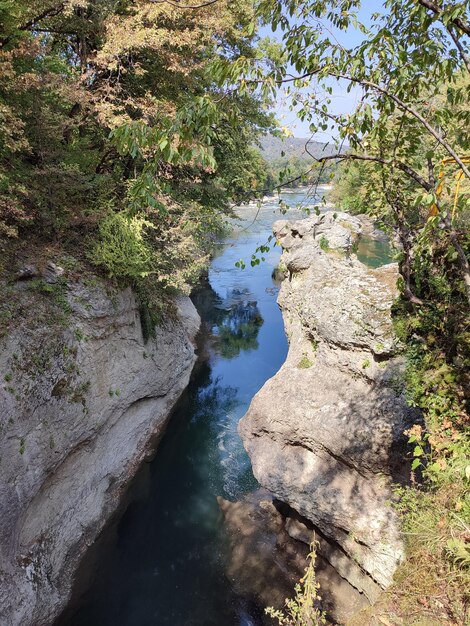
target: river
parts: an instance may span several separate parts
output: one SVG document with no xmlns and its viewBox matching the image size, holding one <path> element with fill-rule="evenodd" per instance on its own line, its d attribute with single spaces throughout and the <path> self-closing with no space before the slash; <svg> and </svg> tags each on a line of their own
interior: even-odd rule
<svg viewBox="0 0 470 626">
<path fill-rule="evenodd" d="M 179 401 L 153 461 L 144 465 L 133 482 L 125 510 L 105 532 L 94 557 L 94 566 L 89 559 L 82 568 L 81 577 L 86 580 L 88 589 L 58 623 L 63 626 L 257 626 L 265 623 L 263 608 L 252 599 L 239 595 L 226 573 L 231 550 L 216 496 L 234 500 L 258 487 L 237 431 L 237 425 L 255 393 L 280 368 L 288 352 L 281 314 L 276 303 L 278 288 L 271 276 L 280 256 L 280 249 L 273 246 L 259 265 L 251 267 L 250 258 L 257 246 L 266 243 L 273 221 L 280 218 L 277 199 L 263 204 L 261 208 L 245 207 L 240 210 L 241 220 L 234 224 L 233 231 L 211 263 L 207 284 L 195 290 L 194 300 L 203 320 L 199 351 L 200 357 L 188 388 Z M 381 243 L 369 242 L 359 253 L 374 266 L 386 261 L 388 250 Z M 313 204 L 303 193 L 287 193 L 284 198 L 291 206 L 301 202 Z M 242 271 L 234 265 L 240 258 L 246 263 Z"/>
</svg>

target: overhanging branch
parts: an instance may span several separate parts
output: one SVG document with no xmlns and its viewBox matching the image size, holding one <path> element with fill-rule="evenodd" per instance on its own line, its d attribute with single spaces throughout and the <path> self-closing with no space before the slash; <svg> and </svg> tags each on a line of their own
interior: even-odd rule
<svg viewBox="0 0 470 626">
<path fill-rule="evenodd" d="M 209 0 L 200 4 L 196 5 L 185 5 L 181 4 L 177 1 L 167 0 L 149 0 L 154 3 L 167 4 L 176 8 L 185 9 L 198 9 L 213 5 L 214 4 L 220 0 Z"/>
<path fill-rule="evenodd" d="M 440 17 L 444 10 L 436 3 L 429 0 L 417 0 L 420 5 L 432 11 L 436 15 Z M 457 17 L 450 20 L 450 22 L 465 34 L 470 35 L 470 24 L 463 20 Z"/>
<path fill-rule="evenodd" d="M 322 66 L 312 71 L 304 73 L 303 75 L 278 81 L 278 83 L 290 82 L 310 77 L 315 76 L 321 73 L 325 73 L 333 78 L 342 79 L 367 87 L 384 95 L 393 101 L 401 110 L 406 112 L 417 119 L 428 131 L 455 161 L 467 178 L 470 178 L 470 170 L 455 151 L 449 143 L 445 140 L 444 136 L 440 133 L 415 109 L 386 88 L 378 84 L 366 79 L 353 76 L 339 72 L 326 66 Z M 251 81 L 255 83 L 261 81 Z"/>
<path fill-rule="evenodd" d="M 432 185 L 429 183 L 412 168 L 405 163 L 402 162 L 395 159 L 386 159 L 370 155 L 348 154 L 339 153 L 334 155 L 329 155 L 322 157 L 314 157 L 317 162 L 321 163 L 330 160 L 352 160 L 374 162 L 379 163 L 391 168 L 395 167 L 403 172 L 417 183 L 424 189 L 429 192 L 433 189 Z"/>
<path fill-rule="evenodd" d="M 56 16 L 57 15 L 64 10 L 65 6 L 63 2 L 58 5 L 53 6 L 46 9 L 41 13 L 33 17 L 23 24 L 17 27 L 17 30 L 21 31 L 25 31 L 32 30 L 34 26 L 39 22 L 47 18 Z M 11 34 L 10 36 L 0 39 L 0 44 L 3 46 L 7 45 L 11 39 Z"/>
<path fill-rule="evenodd" d="M 63 11 L 64 7 L 64 3 L 60 3 L 60 4 L 53 7 L 50 7 L 42 12 L 42 13 L 29 20 L 24 24 L 18 27 L 18 29 L 23 31 L 28 30 L 36 24 L 44 19 L 55 16 L 56 15 Z"/>
</svg>

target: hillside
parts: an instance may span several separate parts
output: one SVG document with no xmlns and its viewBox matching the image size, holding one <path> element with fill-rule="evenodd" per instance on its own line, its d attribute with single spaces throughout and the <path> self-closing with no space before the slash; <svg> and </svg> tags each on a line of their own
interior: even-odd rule
<svg viewBox="0 0 470 626">
<path fill-rule="evenodd" d="M 268 165 L 267 188 L 272 189 L 281 184 L 288 187 L 300 186 L 304 184 L 325 183 L 330 181 L 336 168 L 336 161 L 330 161 L 322 166 L 315 161 L 315 159 L 334 154 L 339 151 L 333 143 L 327 144 L 304 138 L 289 137 L 283 138 L 267 135 L 262 137 L 259 144 L 262 156 L 266 161 Z"/>
<path fill-rule="evenodd" d="M 338 151 L 333 142 L 329 143 L 324 143 L 303 138 L 291 137 L 281 138 L 270 135 L 266 135 L 261 139 L 260 144 L 262 154 L 268 163 L 276 162 L 282 159 L 289 160 L 292 156 L 306 161 L 311 160 L 311 155 L 317 158 L 333 154 Z M 307 146 L 309 154 L 307 153 Z"/>
</svg>

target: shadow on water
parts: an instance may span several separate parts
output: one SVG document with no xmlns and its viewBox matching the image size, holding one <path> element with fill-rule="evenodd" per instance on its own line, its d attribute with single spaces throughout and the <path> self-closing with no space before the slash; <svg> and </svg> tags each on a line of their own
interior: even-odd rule
<svg viewBox="0 0 470 626">
<path fill-rule="evenodd" d="M 235 499 L 257 487 L 249 461 L 237 433 L 237 424 L 247 407 L 247 401 L 257 389 L 248 388 L 241 394 L 236 384 L 243 386 L 243 379 L 237 380 L 237 371 L 247 368 L 246 357 L 259 348 L 258 338 L 264 319 L 249 289 L 227 288 L 225 298 L 219 295 L 206 283 L 194 291 L 194 299 L 203 321 L 199 339 L 199 358 L 188 387 L 179 401 L 153 461 L 144 465 L 134 480 L 119 513 L 105 531 L 83 564 L 77 578 L 75 593 L 76 600 L 57 623 L 61 626 L 165 626 L 256 625 L 264 623 L 263 612 L 250 598 L 239 595 L 227 575 L 227 563 L 230 557 L 229 541 L 216 496 Z M 232 363 L 230 381 L 219 366 L 227 361 Z"/>
<path fill-rule="evenodd" d="M 261 266 L 240 272 L 234 265 L 239 258 L 249 259 L 254 249 L 265 242 L 274 220 L 279 218 L 276 202 L 264 208 L 255 224 L 247 209 L 243 218 L 251 227 L 236 230 L 212 262 L 208 280 L 194 291 L 193 298 L 203 321 L 199 339 L 199 357 L 189 385 L 177 404 L 153 462 L 144 464 L 127 491 L 124 502 L 84 561 L 76 578 L 74 601 L 57 622 L 58 626 L 261 626 L 265 621 L 262 608 L 248 595 L 244 595 L 230 573 L 231 550 L 229 533 L 217 501 L 218 496 L 233 501 L 258 488 L 250 463 L 237 432 L 238 421 L 246 411 L 252 398 L 268 378 L 274 375 L 286 359 L 287 345 L 281 315 L 276 302 L 278 288 L 271 275 L 279 260 L 280 249 L 272 249 Z"/>
</svg>

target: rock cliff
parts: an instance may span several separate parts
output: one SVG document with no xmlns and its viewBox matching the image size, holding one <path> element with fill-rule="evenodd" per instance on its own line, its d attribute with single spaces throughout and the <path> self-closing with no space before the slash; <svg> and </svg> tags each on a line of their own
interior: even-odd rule
<svg viewBox="0 0 470 626">
<path fill-rule="evenodd" d="M 186 385 L 195 360 L 193 340 L 199 326 L 197 311 L 187 297 L 178 298 L 173 317 L 156 329 L 154 338 L 144 343 L 138 305 L 132 291 L 113 289 L 97 279 L 67 281 L 52 267 L 51 275 L 28 272 L 13 285 L 2 285 L 8 301 L 0 312 L 7 323 L 0 334 L 0 421 L 0 623 L 10 626 L 38 626 L 52 623 L 68 599 L 74 574 L 81 558 L 118 505 L 123 490 L 162 433 L 173 406 Z"/>
<path fill-rule="evenodd" d="M 329 213 L 294 222 L 280 221 L 275 224 L 274 231 L 283 248 L 280 267 L 286 276 L 281 288 L 278 302 L 282 310 L 289 343 L 289 352 L 285 364 L 255 397 L 239 428 L 245 446 L 251 458 L 256 479 L 278 499 L 291 507 L 291 514 L 287 514 L 286 528 L 291 535 L 308 543 L 316 529 L 322 556 L 354 587 L 370 601 L 374 601 L 381 589 L 388 586 L 403 555 L 403 548 L 395 515 L 389 504 L 391 482 L 405 479 L 408 474 L 405 431 L 418 418 L 404 401 L 401 384 L 401 365 L 391 323 L 391 306 L 396 294 L 397 265 L 392 264 L 373 270 L 360 263 L 352 252 L 362 229 L 361 220 L 342 213 Z"/>
</svg>

